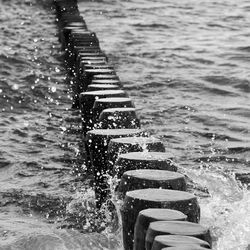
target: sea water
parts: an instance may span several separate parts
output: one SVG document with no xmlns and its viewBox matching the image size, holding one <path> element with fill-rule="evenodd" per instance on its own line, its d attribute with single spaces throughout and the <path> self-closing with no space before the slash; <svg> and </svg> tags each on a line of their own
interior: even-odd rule
<svg viewBox="0 0 250 250">
<path fill-rule="evenodd" d="M 134 100 L 143 127 L 162 140 L 170 156 L 180 167 L 180 171 L 187 175 L 189 190 L 198 196 L 202 214 L 200 223 L 211 228 L 215 250 L 245 250 L 250 243 L 250 194 L 248 189 L 250 158 L 250 74 L 249 70 L 250 52 L 250 4 L 244 0 L 235 1 L 231 0 L 189 0 L 175 1 L 171 0 L 137 1 L 100 0 L 98 1 L 79 1 L 79 8 L 89 28 L 97 34 L 102 48 L 108 55 L 129 94 Z M 121 249 L 119 214 L 110 215 L 105 207 L 98 213 L 95 208 L 93 192 L 91 188 L 92 180 L 86 171 L 79 113 L 75 110 L 71 110 L 71 95 L 69 79 L 64 69 L 63 56 L 58 39 L 54 13 L 51 9 L 51 1 L 25 0 L 1 0 L 0 15 L 0 109 L 1 113 L 0 126 L 0 250 L 69 249 Z M 119 203 L 113 198 L 113 203 L 119 211 Z"/>
</svg>

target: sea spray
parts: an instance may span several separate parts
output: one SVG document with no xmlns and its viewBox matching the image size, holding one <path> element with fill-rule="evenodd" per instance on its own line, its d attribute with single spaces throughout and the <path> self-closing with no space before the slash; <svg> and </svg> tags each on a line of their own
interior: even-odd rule
<svg viewBox="0 0 250 250">
<path fill-rule="evenodd" d="M 218 164 L 214 164 L 211 166 L 201 166 L 200 169 L 182 169 L 188 177 L 189 177 L 208 192 L 208 197 L 200 199 L 201 211 L 201 223 L 210 226 L 214 242 L 214 248 L 217 250 L 246 250 L 250 242 L 250 215 L 249 211 L 250 203 L 250 191 L 248 190 L 246 185 L 242 185 L 235 177 L 234 173 L 225 169 Z"/>
</svg>

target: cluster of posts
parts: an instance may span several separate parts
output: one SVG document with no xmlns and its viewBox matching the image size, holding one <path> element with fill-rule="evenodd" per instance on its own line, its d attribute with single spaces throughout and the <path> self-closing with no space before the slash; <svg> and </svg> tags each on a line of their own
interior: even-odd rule
<svg viewBox="0 0 250 250">
<path fill-rule="evenodd" d="M 210 232 L 207 228 L 199 224 L 200 214 L 200 209 L 196 196 L 186 191 L 186 183 L 185 176 L 178 172 L 178 167 L 169 159 L 164 146 L 160 140 L 148 135 L 141 127 L 133 102 L 122 88 L 120 80 L 105 54 L 101 49 L 96 34 L 88 29 L 86 24 L 78 9 L 77 0 L 54 0 L 59 30 L 59 39 L 65 52 L 65 65 L 73 80 L 71 84 L 73 95 L 73 107 L 81 110 L 82 124 L 86 147 L 88 167 L 93 174 L 97 209 L 110 198 L 110 190 L 108 182 L 108 176 L 115 176 L 120 180 L 116 191 L 123 204 L 121 208 L 123 235 L 123 245 L 125 250 L 168 250 L 193 250 L 212 249 Z"/>
</svg>

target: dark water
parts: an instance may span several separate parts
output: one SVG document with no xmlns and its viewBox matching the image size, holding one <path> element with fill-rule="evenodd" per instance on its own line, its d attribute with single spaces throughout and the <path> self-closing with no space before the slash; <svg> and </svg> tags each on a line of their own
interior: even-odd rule
<svg viewBox="0 0 250 250">
<path fill-rule="evenodd" d="M 97 33 L 102 49 L 107 52 L 127 90 L 136 104 L 142 125 L 163 141 L 168 151 L 190 179 L 189 184 L 191 190 L 199 196 L 202 212 L 202 224 L 211 227 L 216 249 L 221 250 L 237 249 L 244 250 L 250 243 L 250 192 L 242 184 L 249 184 L 250 148 L 250 74 L 249 70 L 250 52 L 250 4 L 243 0 L 198 1 L 193 0 L 173 1 L 157 0 L 152 2 L 144 0 L 128 1 L 80 1 L 79 7 L 90 29 Z M 0 98 L 1 110 L 0 131 L 1 135 L 0 152 L 0 250 L 67 249 L 119 249 L 119 230 L 105 211 L 98 215 L 93 207 L 93 193 L 91 189 L 91 178 L 79 172 L 79 168 L 84 168 L 84 164 L 78 112 L 70 109 L 71 105 L 70 94 L 63 65 L 63 56 L 56 34 L 55 15 L 50 9 L 50 1 L 40 1 L 2 0 L 0 7 Z"/>
</svg>

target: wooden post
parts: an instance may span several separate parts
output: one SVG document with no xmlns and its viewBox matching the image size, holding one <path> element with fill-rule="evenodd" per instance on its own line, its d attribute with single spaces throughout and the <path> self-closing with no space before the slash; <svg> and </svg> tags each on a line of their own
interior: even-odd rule
<svg viewBox="0 0 250 250">
<path fill-rule="evenodd" d="M 102 98 L 95 100 L 95 102 L 93 106 L 93 112 L 95 121 L 97 122 L 102 111 L 106 109 L 113 108 L 121 108 L 130 107 L 134 107 L 134 105 L 131 99 L 129 98 L 116 97 L 113 97 L 109 98 Z"/>
<path fill-rule="evenodd" d="M 93 106 L 95 102 L 95 100 L 100 98 L 119 97 L 126 97 L 127 93 L 122 90 L 104 90 L 100 91 L 94 91 L 82 92 L 80 95 L 80 107 L 82 114 L 83 128 L 83 132 L 85 133 L 89 130 L 93 129 L 94 125 Z"/>
<path fill-rule="evenodd" d="M 113 174 L 115 174 L 120 178 L 123 172 L 120 172 L 119 169 L 115 169 L 114 167 L 117 159 L 120 154 L 128 153 L 129 152 L 152 151 L 165 152 L 165 148 L 163 143 L 158 139 L 153 137 L 138 137 L 136 138 L 119 138 L 111 140 L 108 150 L 109 163 L 116 172 L 116 170 L 118 171 Z"/>
<path fill-rule="evenodd" d="M 121 213 L 123 226 L 123 241 L 125 250 L 133 250 L 133 244 L 134 228 L 137 217 L 140 211 L 149 208 L 165 208 L 177 210 L 182 212 L 187 216 L 187 220 L 193 222 L 198 222 L 200 218 L 200 208 L 198 204 L 197 198 L 192 194 L 187 192 L 172 190 L 162 189 L 141 189 L 128 192 L 126 194 L 123 205 L 121 209 Z"/>
<path fill-rule="evenodd" d="M 87 133 L 86 140 L 86 148 L 89 153 L 92 166 L 92 171 L 94 175 L 95 184 L 95 188 L 97 203 L 97 207 L 100 207 L 107 197 L 108 193 L 109 193 L 107 181 L 107 177 L 106 175 L 110 173 L 110 169 L 108 169 L 107 162 L 107 152 L 109 141 L 113 138 L 118 138 L 128 136 L 138 136 L 142 135 L 145 131 L 138 129 L 95 129 L 97 130 L 92 130 Z"/>
<path fill-rule="evenodd" d="M 186 222 L 180 221 L 159 221 L 155 222 L 151 222 L 149 226 L 147 231 L 145 244 L 146 250 L 151 250 L 154 240 L 155 237 L 159 235 L 182 235 L 195 237 L 205 241 L 211 246 L 212 242 L 209 230 L 206 228 L 196 223 L 193 223 L 185 221 Z"/>
<path fill-rule="evenodd" d="M 123 173 L 118 189 L 119 197 L 125 198 L 126 192 L 138 189 L 154 188 L 158 188 L 175 190 L 186 191 L 186 185 L 185 176 L 179 173 L 171 171 L 164 170 L 142 169 L 132 170 Z"/>
<path fill-rule="evenodd" d="M 101 113 L 99 117 L 98 123 L 98 127 L 103 128 L 109 129 L 120 128 L 140 128 L 140 121 L 138 117 L 137 116 L 135 108 L 111 108 L 107 109 L 104 109 Z"/>
<path fill-rule="evenodd" d="M 136 250 L 145 250 L 145 242 L 146 234 L 149 224 L 154 221 L 176 221 L 174 220 L 181 221 L 185 221 L 188 217 L 181 212 L 176 210 L 175 210 L 160 208 L 161 209 L 155 208 L 150 208 L 140 211 L 138 216 L 136 222 L 134 229 L 134 244 L 133 249 Z"/>
<path fill-rule="evenodd" d="M 168 153 L 162 152 L 130 152 L 128 153 L 119 155 L 114 168 L 114 173 L 116 172 L 120 172 L 121 168 L 123 173 L 124 172 L 129 170 L 140 169 L 155 169 L 173 171 L 177 171 L 177 167 L 175 163 L 171 160 L 169 159 L 170 157 Z"/>
</svg>

